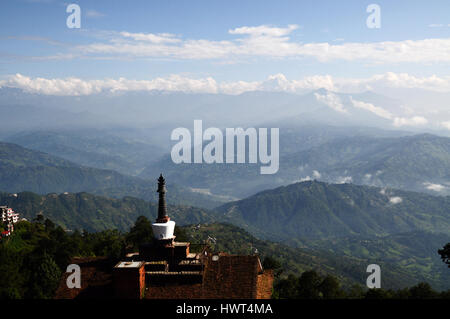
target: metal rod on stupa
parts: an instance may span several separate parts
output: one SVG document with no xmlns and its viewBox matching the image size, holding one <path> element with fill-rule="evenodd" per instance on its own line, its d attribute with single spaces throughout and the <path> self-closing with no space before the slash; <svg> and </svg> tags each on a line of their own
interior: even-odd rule
<svg viewBox="0 0 450 319">
<path fill-rule="evenodd" d="M 167 214 L 167 209 L 165 197 L 166 189 L 164 176 L 163 178 L 162 173 L 158 179 L 158 189 L 157 191 L 159 194 L 158 217 L 157 220 L 158 223 L 165 223 L 169 221 L 170 219 Z"/>
</svg>

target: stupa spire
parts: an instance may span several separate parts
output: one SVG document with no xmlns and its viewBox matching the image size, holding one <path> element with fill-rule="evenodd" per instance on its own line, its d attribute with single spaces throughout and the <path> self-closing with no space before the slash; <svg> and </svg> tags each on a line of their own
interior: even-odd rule
<svg viewBox="0 0 450 319">
<path fill-rule="evenodd" d="M 164 177 L 160 173 L 160 177 L 158 179 L 158 189 L 157 191 L 159 194 L 158 216 L 156 221 L 159 223 L 165 223 L 169 221 L 170 219 L 167 214 L 167 207 L 165 197 L 166 190 Z"/>
</svg>

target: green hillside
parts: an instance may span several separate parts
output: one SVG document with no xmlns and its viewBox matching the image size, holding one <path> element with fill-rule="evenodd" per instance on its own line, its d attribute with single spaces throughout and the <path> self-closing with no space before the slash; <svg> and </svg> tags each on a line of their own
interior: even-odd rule
<svg viewBox="0 0 450 319">
<path fill-rule="evenodd" d="M 209 242 L 215 250 L 238 254 L 254 254 L 256 249 L 261 258 L 269 255 L 280 261 L 283 270 L 282 277 L 292 274 L 297 275 L 305 271 L 314 269 L 323 274 L 331 274 L 338 277 L 346 287 L 356 284 L 364 286 L 367 276 L 366 269 L 369 264 L 376 263 L 382 267 L 382 284 L 384 288 L 401 288 L 414 285 L 421 281 L 427 281 L 437 289 L 450 289 L 450 272 L 440 260 L 436 250 L 433 257 L 427 251 L 427 257 L 424 257 L 422 248 L 416 248 L 414 242 L 403 244 L 409 248 L 398 258 L 384 258 L 389 254 L 381 252 L 383 245 L 378 250 L 379 254 L 361 256 L 341 253 L 333 250 L 337 245 L 328 247 L 326 242 L 311 248 L 296 248 L 279 243 L 258 239 L 239 227 L 227 224 L 215 224 L 188 226 L 184 227 L 191 241 L 200 243 L 211 238 Z M 420 260 L 422 258 L 432 259 L 430 269 L 420 269 L 405 265 L 416 259 Z M 446 240 L 442 236 L 434 238 L 426 237 L 421 246 L 436 244 L 436 240 Z M 414 234 L 404 235 L 404 237 L 414 238 Z M 439 273 L 434 273 L 435 269 L 439 269 Z"/>
<path fill-rule="evenodd" d="M 210 242 L 215 250 L 241 254 L 252 254 L 257 252 L 263 256 L 273 256 L 281 261 L 285 276 L 291 273 L 297 275 L 307 270 L 315 269 L 324 274 L 332 274 L 340 278 L 346 288 L 356 283 L 363 285 L 367 276 L 365 269 L 371 263 L 381 264 L 383 271 L 383 288 L 399 288 L 413 285 L 421 281 L 427 281 L 437 289 L 448 289 L 449 275 L 445 265 L 438 259 L 437 250 L 450 240 L 449 235 L 441 235 L 418 232 L 399 234 L 378 238 L 371 236 L 362 236 L 344 237 L 327 240 L 298 240 L 294 238 L 286 239 L 279 243 L 257 238 L 246 230 L 229 224 L 216 224 L 224 220 L 236 222 L 235 216 L 226 216 L 210 211 L 188 206 L 177 206 L 169 205 L 168 209 L 170 217 L 186 230 L 190 242 L 201 243 L 210 237 Z M 121 199 L 113 199 L 86 193 L 77 193 L 40 195 L 24 191 L 16 196 L 0 192 L 0 205 L 8 205 L 20 213 L 22 217 L 32 220 L 40 213 L 65 229 L 76 230 L 101 231 L 109 229 L 117 229 L 123 232 L 127 231 L 141 214 L 152 220 L 157 216 L 157 204 L 128 196 Z M 267 235 L 263 227 L 255 233 Z"/>
<path fill-rule="evenodd" d="M 125 197 L 121 199 L 113 199 L 86 193 L 50 194 L 44 195 L 40 195 L 28 192 L 18 193 L 16 197 L 6 193 L 0 193 L 0 205 L 7 205 L 11 207 L 27 220 L 33 220 L 37 215 L 42 213 L 47 218 L 49 218 L 65 229 L 76 230 L 100 231 L 108 229 L 117 229 L 123 231 L 127 231 L 139 216 L 145 216 L 152 220 L 156 218 L 157 214 L 157 204 L 132 197 Z M 201 223 L 211 221 L 212 217 L 211 213 L 205 210 L 188 206 L 177 206 L 169 205 L 170 216 L 174 218 L 179 225 L 195 223 Z"/>
<path fill-rule="evenodd" d="M 444 289 L 450 288 L 450 272 L 448 268 L 442 261 L 437 251 L 443 247 L 445 243 L 450 242 L 450 235 L 440 234 L 436 234 L 420 231 L 390 235 L 383 237 L 374 237 L 358 236 L 313 242 L 309 242 L 308 246 L 316 249 L 323 250 L 336 255 L 367 259 L 374 263 L 379 264 L 383 262 L 396 265 L 409 273 L 411 273 L 422 281 L 435 283 L 435 286 Z"/>
<path fill-rule="evenodd" d="M 159 174 L 153 179 L 146 180 L 139 178 L 120 174 L 114 171 L 82 166 L 74 163 L 42 152 L 30 150 L 14 144 L 0 142 L 0 191 L 13 193 L 28 191 L 41 194 L 71 192 L 88 192 L 106 196 L 120 198 L 124 196 L 132 196 L 148 200 L 156 200 L 156 178 Z M 182 204 L 204 207 L 213 207 L 225 202 L 225 198 L 191 191 L 187 188 L 169 184 L 168 203 Z"/>
<path fill-rule="evenodd" d="M 349 184 L 329 184 L 321 182 L 308 181 L 261 192 L 245 199 L 225 204 L 217 209 L 223 215 L 234 223 L 268 238 L 285 240 L 304 239 L 323 239 L 343 237 L 354 235 L 383 235 L 420 230 L 446 233 L 450 234 L 450 197 L 442 197 L 410 192 Z"/>
</svg>

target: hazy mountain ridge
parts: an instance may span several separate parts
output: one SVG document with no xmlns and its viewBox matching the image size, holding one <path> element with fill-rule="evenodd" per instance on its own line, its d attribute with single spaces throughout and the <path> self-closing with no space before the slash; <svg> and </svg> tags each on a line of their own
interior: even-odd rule
<svg viewBox="0 0 450 319">
<path fill-rule="evenodd" d="M 450 195 L 450 138 L 436 136 L 428 134 L 417 135 L 395 138 L 381 138 L 361 137 L 338 139 L 310 149 L 306 152 L 301 152 L 288 156 L 283 163 L 284 167 L 292 172 L 295 167 L 302 167 L 304 176 L 312 176 L 313 170 L 319 172 L 319 179 L 331 182 L 336 182 L 345 177 L 358 184 L 364 184 L 382 187 L 386 186 L 394 188 L 432 193 L 439 195 Z M 430 185 L 440 185 L 433 189 Z"/>
<path fill-rule="evenodd" d="M 159 174 L 152 179 L 145 180 L 137 177 L 123 175 L 112 170 L 106 170 L 82 166 L 71 162 L 42 152 L 30 150 L 11 143 L 0 142 L 0 190 L 12 193 L 24 191 L 29 191 L 41 194 L 71 192 L 91 192 L 114 197 L 133 196 L 156 201 L 156 178 Z M 170 183 L 168 188 L 173 190 L 168 195 L 168 202 L 189 204 L 199 206 L 212 207 L 224 202 L 223 198 L 196 192 L 190 190 Z"/>
<path fill-rule="evenodd" d="M 287 121 L 297 117 L 297 124 L 303 125 L 314 122 L 331 125 L 344 126 L 370 126 L 386 129 L 398 129 L 393 123 L 393 117 L 409 118 L 411 110 L 404 109 L 405 101 L 397 96 L 393 98 L 370 91 L 349 94 L 330 91 L 325 89 L 309 90 L 299 93 L 293 93 L 270 91 L 259 91 L 247 92 L 236 95 L 199 93 L 195 94 L 159 91 L 143 92 L 105 92 L 84 96 L 56 96 L 30 93 L 19 89 L 3 87 L 0 91 L 0 105 L 4 105 L 5 113 L 0 107 L 0 115 L 4 116 L 11 131 L 17 132 L 30 129 L 30 122 L 33 129 L 49 129 L 71 127 L 110 128 L 119 126 L 132 127 L 147 127 L 168 126 L 170 131 L 177 127 L 191 126 L 194 119 L 202 119 L 208 126 L 223 127 L 232 127 L 237 126 L 252 127 L 271 120 Z M 387 119 L 368 110 L 354 105 L 353 101 L 368 103 L 380 108 L 384 108 L 392 115 L 392 119 Z M 448 136 L 450 132 L 441 127 L 425 126 L 421 127 L 407 126 L 409 130 L 427 132 L 438 131 Z M 437 95 L 435 103 L 445 105 L 447 96 Z M 23 107 L 30 109 L 26 112 L 7 112 L 8 109 L 18 110 Z M 430 123 L 441 119 L 438 115 L 426 114 L 434 119 Z M 52 114 L 55 121 L 48 115 Z"/>
<path fill-rule="evenodd" d="M 117 171 L 123 174 L 134 175 L 138 174 L 143 167 L 164 154 L 163 149 L 152 144 L 116 136 L 111 134 L 96 130 L 74 130 L 66 131 L 61 130 L 57 131 L 41 131 L 23 132 L 7 137 L 5 141 L 17 144 L 27 148 L 43 152 L 66 159 L 84 166 L 88 166 L 103 169 L 109 169 Z"/>
<path fill-rule="evenodd" d="M 280 169 L 275 175 L 260 175 L 259 164 L 174 164 L 168 155 L 148 166 L 140 176 L 145 177 L 151 176 L 160 171 L 165 172 L 166 176 L 175 183 L 182 185 L 208 189 L 213 193 L 229 195 L 242 198 L 263 190 L 303 180 L 317 179 L 333 183 L 352 182 L 358 184 L 397 188 L 440 195 L 450 194 L 450 138 L 427 134 L 409 135 L 407 133 L 381 132 L 376 136 L 356 131 L 332 128 L 320 134 L 312 128 L 301 133 L 294 129 L 280 131 Z M 390 135 L 400 134 L 394 138 Z M 375 135 L 377 130 L 370 133 Z"/>
</svg>

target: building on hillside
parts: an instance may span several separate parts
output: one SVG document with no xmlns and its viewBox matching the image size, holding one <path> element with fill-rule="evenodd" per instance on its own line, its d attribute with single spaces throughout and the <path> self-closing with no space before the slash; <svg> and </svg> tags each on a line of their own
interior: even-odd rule
<svg viewBox="0 0 450 319">
<path fill-rule="evenodd" d="M 174 235 L 175 223 L 168 217 L 165 196 L 166 190 L 164 177 L 161 175 L 158 180 L 159 205 L 157 218 L 152 227 L 155 238 L 154 242 L 140 246 L 138 253 L 128 254 L 125 259 L 114 266 L 112 277 L 114 295 L 118 298 L 149 298 L 178 299 L 205 298 L 226 299 L 230 298 L 249 299 L 267 299 L 271 297 L 273 281 L 273 272 L 269 270 L 264 270 L 258 255 L 241 256 L 222 253 L 213 253 L 207 245 L 192 245 L 188 242 L 177 242 Z"/>
<path fill-rule="evenodd" d="M 10 236 L 10 231 L 8 230 L 3 231 L 1 233 L 1 237 L 6 237 Z"/>
<path fill-rule="evenodd" d="M 7 206 L 0 206 L 1 217 L 3 225 L 8 228 L 7 229 L 11 234 L 14 230 L 14 224 L 18 222 L 19 220 L 19 213 L 13 212 L 15 211 L 11 208 Z"/>
</svg>

